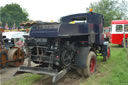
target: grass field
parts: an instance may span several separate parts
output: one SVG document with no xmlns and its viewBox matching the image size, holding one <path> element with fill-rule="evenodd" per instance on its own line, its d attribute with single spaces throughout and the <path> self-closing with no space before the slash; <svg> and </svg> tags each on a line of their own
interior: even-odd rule
<svg viewBox="0 0 128 85">
<path fill-rule="evenodd" d="M 80 84 L 81 85 L 128 85 L 128 61 L 126 55 L 126 49 L 120 47 L 116 45 L 111 45 L 111 57 L 107 62 L 103 62 L 101 56 L 98 56 L 97 61 L 98 59 L 97 68 L 97 72 L 93 75 L 87 79 L 83 80 L 85 81 Z M 32 74 L 28 74 L 30 75 L 23 75 L 19 77 L 16 77 L 3 84 L 4 85 L 35 85 L 35 83 L 39 82 L 41 78 L 42 79 L 46 77 L 44 76 Z"/>
<path fill-rule="evenodd" d="M 98 63 L 99 65 L 97 69 L 98 71 L 97 73 L 89 78 L 88 78 L 87 82 L 86 82 L 80 85 L 128 85 L 128 61 L 126 55 L 127 57 L 126 50 L 127 49 L 122 48 L 117 45 L 111 45 L 111 57 L 107 62 L 103 63 L 102 64 L 101 59 L 102 58 L 98 57 L 98 61 L 100 61 Z"/>
</svg>

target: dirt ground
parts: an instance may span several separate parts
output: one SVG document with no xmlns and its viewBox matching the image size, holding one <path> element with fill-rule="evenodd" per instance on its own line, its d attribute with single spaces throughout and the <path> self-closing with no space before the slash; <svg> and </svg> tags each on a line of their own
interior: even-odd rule
<svg viewBox="0 0 128 85">
<path fill-rule="evenodd" d="M 79 85 L 87 80 L 87 79 L 80 76 L 74 71 L 70 71 L 72 72 L 69 72 L 61 79 L 55 83 L 54 84 L 50 81 L 52 81 L 52 78 L 50 77 L 48 77 L 39 81 L 38 83 L 37 83 L 33 85 Z"/>
<path fill-rule="evenodd" d="M 72 70 L 69 72 L 61 79 L 54 84 L 52 82 L 52 77 L 46 76 L 48 77 L 44 78 L 41 79 L 37 82 L 32 85 L 80 85 L 80 83 L 85 82 L 87 79 L 80 76 L 79 76 L 75 70 Z M 18 68 L 19 67 L 7 67 L 1 70 L 0 71 L 0 85 L 1 85 L 1 83 L 5 82 L 10 79 L 16 77 L 14 76 L 13 76 L 16 72 Z M 27 58 L 24 63 L 24 65 L 27 65 Z M 32 65 L 35 65 L 33 62 Z M 19 77 L 21 76 L 19 75 L 18 75 Z"/>
<path fill-rule="evenodd" d="M 75 70 L 70 70 L 66 75 L 54 84 L 52 82 L 52 78 L 50 77 L 48 77 L 44 79 L 45 78 L 42 79 L 38 82 L 32 85 L 81 85 L 81 84 L 86 82 L 88 79 L 89 78 L 85 78 L 83 75 L 83 77 L 79 75 L 78 74 Z M 97 70 L 96 74 L 100 76 L 103 76 L 105 74 L 101 74 L 101 73 L 97 68 Z M 96 67 L 99 68 L 99 66 Z"/>
<path fill-rule="evenodd" d="M 83 82 L 81 81 L 85 81 L 85 78 L 83 78 L 76 73 L 76 71 L 71 71 L 69 72 L 61 79 L 57 82 L 56 81 L 55 85 L 78 85 L 81 83 Z M 7 67 L 5 68 L 1 70 L 0 69 L 0 85 L 1 85 L 1 83 L 5 82 L 9 80 L 14 77 L 16 76 L 13 76 L 16 72 L 18 68 L 19 67 Z M 55 84 L 52 84 L 52 77 L 46 76 L 48 77 L 38 80 L 40 81 L 34 84 L 35 85 L 53 85 Z M 27 58 L 24 63 L 25 66 L 27 63 Z M 32 65 L 34 65 L 33 63 Z M 19 74 L 18 76 L 20 76 Z"/>
<path fill-rule="evenodd" d="M 13 76 L 17 70 L 19 68 L 15 67 L 7 67 L 1 70 L 0 71 L 0 83 L 4 82 L 8 80 L 13 77 Z"/>
<path fill-rule="evenodd" d="M 0 84 L 1 85 L 1 83 L 2 83 L 12 78 L 12 77 L 16 77 L 13 75 L 17 72 L 18 68 L 19 67 L 6 67 L 0 70 Z M 28 59 L 27 58 L 24 62 L 24 65 L 28 65 L 27 64 Z M 35 65 L 33 62 L 32 65 Z"/>
</svg>

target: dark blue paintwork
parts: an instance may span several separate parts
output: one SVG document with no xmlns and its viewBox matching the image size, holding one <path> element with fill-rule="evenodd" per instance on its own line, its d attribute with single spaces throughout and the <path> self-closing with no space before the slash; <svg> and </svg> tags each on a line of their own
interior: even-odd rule
<svg viewBox="0 0 128 85">
<path fill-rule="evenodd" d="M 58 32 L 57 29 L 42 29 L 44 30 L 40 29 L 32 29 L 30 32 L 30 37 L 40 38 L 43 37 L 57 37 L 58 36 Z"/>
<path fill-rule="evenodd" d="M 87 23 L 91 23 L 95 24 L 95 23 L 99 24 L 103 22 L 102 18 L 103 20 L 103 16 L 101 14 L 95 13 L 89 12 L 91 13 L 83 13 L 77 14 L 66 16 L 61 18 L 61 23 L 67 23 L 74 20 L 75 19 L 86 18 L 87 19 Z"/>
<path fill-rule="evenodd" d="M 78 24 L 61 24 L 59 31 L 59 35 L 57 36 L 68 36 L 66 35 L 70 36 L 73 36 L 84 35 L 88 34 L 88 24 L 84 24 L 80 23 Z"/>
<path fill-rule="evenodd" d="M 52 27 L 47 29 L 46 27 L 46 29 L 44 28 L 32 27 L 30 34 L 30 37 L 43 37 L 41 38 L 46 37 L 46 38 L 53 37 L 58 37 L 71 36 L 69 37 L 76 36 L 82 36 L 80 35 L 84 36 L 83 35 L 87 36 L 85 35 L 89 36 L 89 35 L 92 31 L 96 34 L 95 43 L 102 44 L 103 44 L 103 33 L 102 35 L 103 31 L 103 19 L 104 19 L 102 15 L 101 14 L 93 13 L 83 13 L 79 14 L 76 14 L 63 17 L 62 17 L 60 21 L 62 22 L 58 23 L 40 23 L 43 25 L 50 25 L 48 26 L 55 24 L 59 25 L 58 26 L 57 28 L 54 27 L 53 29 Z M 88 22 L 84 23 L 80 23 L 70 24 L 68 23 L 75 20 L 85 20 Z"/>
</svg>

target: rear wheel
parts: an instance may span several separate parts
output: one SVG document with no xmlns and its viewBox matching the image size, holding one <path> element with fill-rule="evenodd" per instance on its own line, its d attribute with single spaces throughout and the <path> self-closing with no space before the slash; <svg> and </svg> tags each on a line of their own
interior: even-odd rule
<svg viewBox="0 0 128 85">
<path fill-rule="evenodd" d="M 78 74 L 83 75 L 86 77 L 88 77 L 93 74 L 96 70 L 96 54 L 92 51 L 90 51 L 87 57 L 86 63 L 86 67 L 83 69 L 77 69 Z"/>
<path fill-rule="evenodd" d="M 84 76 L 88 77 L 93 74 L 96 70 L 96 54 L 92 51 L 90 52 L 89 53 L 89 54 L 87 58 L 86 65 L 87 67 L 84 69 L 83 70 Z"/>
</svg>

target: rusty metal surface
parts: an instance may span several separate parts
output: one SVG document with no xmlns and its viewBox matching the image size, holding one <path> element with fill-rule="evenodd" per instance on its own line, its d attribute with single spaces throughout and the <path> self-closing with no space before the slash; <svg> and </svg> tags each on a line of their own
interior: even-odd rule
<svg viewBox="0 0 128 85">
<path fill-rule="evenodd" d="M 22 65 L 24 62 L 24 53 L 18 48 L 11 48 L 8 52 L 8 56 L 9 66 L 17 66 L 15 67 Z"/>
</svg>

